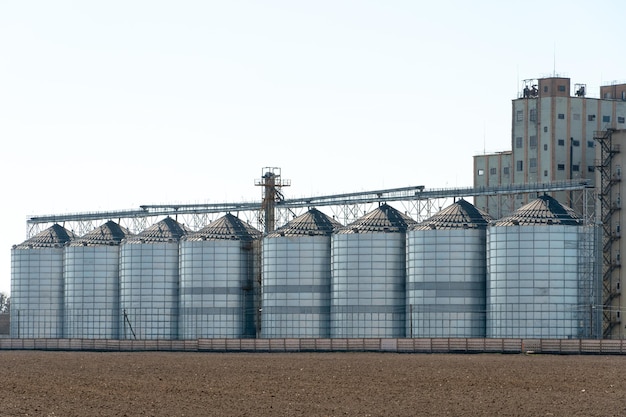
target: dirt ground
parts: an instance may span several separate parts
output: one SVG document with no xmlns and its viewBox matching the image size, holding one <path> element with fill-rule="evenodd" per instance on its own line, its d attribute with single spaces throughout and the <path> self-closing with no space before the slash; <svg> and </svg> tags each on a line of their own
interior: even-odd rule
<svg viewBox="0 0 626 417">
<path fill-rule="evenodd" d="M 578 356 L 470 354 L 312 353 L 257 354 L 247 353 L 131 353 L 0 351 L 0 416 L 425 416 L 626 416 L 626 356 Z"/>
</svg>

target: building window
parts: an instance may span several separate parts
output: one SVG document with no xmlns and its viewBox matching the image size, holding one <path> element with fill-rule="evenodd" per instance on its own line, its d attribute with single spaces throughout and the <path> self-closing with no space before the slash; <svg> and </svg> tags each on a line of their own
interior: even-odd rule
<svg viewBox="0 0 626 417">
<path fill-rule="evenodd" d="M 610 116 L 606 116 L 606 115 L 602 117 L 602 121 L 605 123 L 609 123 L 610 121 Z"/>
<path fill-rule="evenodd" d="M 579 165 L 572 165 L 572 171 L 578 172 L 579 170 Z"/>
<path fill-rule="evenodd" d="M 522 122 L 523 120 L 523 111 L 521 110 L 517 110 L 516 113 L 516 121 L 518 122 Z"/>
<path fill-rule="evenodd" d="M 495 168 L 490 168 L 490 174 L 492 175 L 496 175 L 497 173 L 497 169 Z"/>
<path fill-rule="evenodd" d="M 558 139 L 558 146 L 564 146 L 565 144 L 565 143 L 564 139 Z"/>
<path fill-rule="evenodd" d="M 544 86 L 543 91 L 547 93 L 548 91 L 548 86 Z"/>
<path fill-rule="evenodd" d="M 503 167 L 503 175 L 509 175 L 509 167 Z"/>
<path fill-rule="evenodd" d="M 618 123 L 623 124 L 625 123 L 625 117 L 618 116 Z"/>
<path fill-rule="evenodd" d="M 594 146 L 594 142 L 592 141 L 587 141 L 587 144 L 588 148 L 593 148 Z"/>
<path fill-rule="evenodd" d="M 548 146 L 549 145 L 545 144 L 543 146 L 544 151 L 547 151 L 548 150 Z"/>
<path fill-rule="evenodd" d="M 563 120 L 565 119 L 565 115 L 561 113 L 558 114 L 558 119 Z"/>
<path fill-rule="evenodd" d="M 537 159 L 535 158 L 530 158 L 529 161 L 529 172 L 533 173 L 536 172 L 537 168 Z"/>
<path fill-rule="evenodd" d="M 577 140 L 573 140 L 572 138 L 572 144 L 575 148 L 576 147 L 580 146 L 580 142 Z"/>
<path fill-rule="evenodd" d="M 530 148 L 536 148 L 537 146 L 537 137 L 535 136 L 530 136 L 529 140 L 529 144 Z"/>
<path fill-rule="evenodd" d="M 515 144 L 516 148 L 522 148 L 523 146 L 523 138 L 521 137 L 516 137 Z"/>
<path fill-rule="evenodd" d="M 530 109 L 529 118 L 529 120 L 534 122 L 535 121 L 537 120 L 537 113 L 536 109 Z"/>
<path fill-rule="evenodd" d="M 592 173 L 595 172 L 595 167 L 593 166 L 588 166 L 588 172 Z"/>
<path fill-rule="evenodd" d="M 588 121 L 595 121 L 596 116 L 591 114 L 589 115 L 588 116 Z"/>
<path fill-rule="evenodd" d="M 484 174 L 484 170 L 482 169 L 478 169 L 478 176 L 483 176 Z"/>
<path fill-rule="evenodd" d="M 559 164 L 558 163 L 557 168 L 560 171 L 564 171 L 565 169 L 565 165 L 563 164 Z"/>
<path fill-rule="evenodd" d="M 563 92 L 567 91 L 566 90 L 566 89 L 565 85 L 559 85 L 558 87 L 558 91 Z"/>
<path fill-rule="evenodd" d="M 544 126 L 543 130 L 544 132 L 548 132 L 548 127 L 546 126 Z"/>
<path fill-rule="evenodd" d="M 544 177 L 547 177 L 548 175 L 548 171 L 546 170 L 544 170 Z"/>
<path fill-rule="evenodd" d="M 516 170 L 519 171 L 523 171 L 523 161 L 519 160 L 520 161 L 516 161 Z"/>
</svg>

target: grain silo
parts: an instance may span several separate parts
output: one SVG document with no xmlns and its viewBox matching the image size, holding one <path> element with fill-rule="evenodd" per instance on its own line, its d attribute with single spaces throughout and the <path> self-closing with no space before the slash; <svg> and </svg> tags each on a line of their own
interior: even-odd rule
<svg viewBox="0 0 626 417">
<path fill-rule="evenodd" d="M 485 337 L 486 309 L 486 228 L 491 219 L 489 215 L 481 211 L 465 200 L 461 199 L 418 225 L 411 227 L 407 234 L 407 332 L 406 337 L 456 337 L 460 338 Z"/>
<path fill-rule="evenodd" d="M 498 338 L 578 338 L 590 336 L 592 324 L 594 274 L 585 271 L 585 265 L 594 261 L 585 256 L 585 248 L 593 247 L 593 233 L 588 233 L 581 218 L 570 208 L 562 205 L 552 197 L 544 195 L 520 208 L 511 215 L 494 222 L 487 229 L 487 337 Z"/>
<path fill-rule="evenodd" d="M 180 248 L 180 283 L 179 330 L 180 338 L 186 339 L 207 338 L 239 338 L 255 336 L 254 279 L 259 276 L 255 260 L 259 255 L 259 242 L 261 232 L 231 214 L 227 214 L 197 232 L 189 234 L 181 239 Z"/>
<path fill-rule="evenodd" d="M 261 333 L 263 338 L 330 338 L 330 304 L 331 270 L 330 253 L 332 232 L 341 227 L 341 224 L 314 208 L 297 217 L 281 228 L 268 234 L 263 240 L 262 271 L 262 320 Z"/>
<path fill-rule="evenodd" d="M 13 247 L 11 253 L 11 338 L 63 338 L 63 300 L 64 288 L 63 269 L 64 245 L 74 239 L 75 235 L 58 224 L 55 224 L 22 243 Z"/>
<path fill-rule="evenodd" d="M 331 247 L 332 267 L 331 308 L 331 338 L 405 337 L 405 329 L 406 229 L 417 222 L 386 204 L 381 206 L 333 234 Z"/>
<path fill-rule="evenodd" d="M 155 339 L 178 339 L 179 245 L 180 238 L 191 231 L 168 216 L 138 234 L 123 240 L 120 249 L 120 303 L 121 315 L 120 338 Z"/>
<path fill-rule="evenodd" d="M 113 221 L 109 221 L 81 237 L 72 241 L 65 249 L 64 270 L 65 289 L 64 294 L 64 334 L 66 338 L 92 338 L 117 339 L 119 335 L 119 325 L 121 314 L 119 306 L 119 283 L 120 241 L 130 235 L 129 231 Z"/>
</svg>

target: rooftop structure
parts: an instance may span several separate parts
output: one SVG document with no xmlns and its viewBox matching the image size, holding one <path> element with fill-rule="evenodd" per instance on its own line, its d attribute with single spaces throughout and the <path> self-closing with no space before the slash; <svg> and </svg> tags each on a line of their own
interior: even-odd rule
<svg viewBox="0 0 626 417">
<path fill-rule="evenodd" d="M 424 221 L 413 227 L 412 230 L 424 230 L 433 229 L 442 230 L 449 229 L 486 228 L 487 224 L 492 218 L 486 213 L 476 208 L 475 206 L 464 199 L 461 199 Z"/>
<path fill-rule="evenodd" d="M 571 225 L 579 225 L 583 224 L 582 218 L 575 213 L 573 209 L 563 205 L 554 198 L 544 194 L 533 201 L 520 208 L 510 215 L 493 222 L 498 226 L 505 226 L 550 225 L 554 224 Z"/>
<path fill-rule="evenodd" d="M 220 218 L 210 223 L 199 231 L 191 233 L 184 237 L 184 240 L 189 241 L 212 240 L 250 240 L 259 238 L 262 233 L 249 224 L 243 221 L 230 213 L 228 213 Z"/>
</svg>

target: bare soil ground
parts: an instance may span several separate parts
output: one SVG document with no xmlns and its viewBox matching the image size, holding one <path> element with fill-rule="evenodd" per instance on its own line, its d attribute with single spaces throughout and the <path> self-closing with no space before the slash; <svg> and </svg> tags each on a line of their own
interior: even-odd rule
<svg viewBox="0 0 626 417">
<path fill-rule="evenodd" d="M 324 353 L 253 354 L 243 353 L 129 353 L 0 351 L 0 416 L 424 416 L 626 416 L 626 356 L 577 356 L 466 354 Z"/>
</svg>

